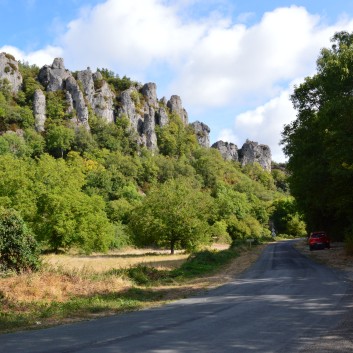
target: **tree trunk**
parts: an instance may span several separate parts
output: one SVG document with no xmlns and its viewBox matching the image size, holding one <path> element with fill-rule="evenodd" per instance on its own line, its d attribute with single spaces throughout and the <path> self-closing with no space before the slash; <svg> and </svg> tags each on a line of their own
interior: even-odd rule
<svg viewBox="0 0 353 353">
<path fill-rule="evenodd" d="M 172 256 L 174 254 L 174 250 L 175 242 L 174 240 L 171 240 L 170 244 L 170 248 L 171 254 Z"/>
</svg>

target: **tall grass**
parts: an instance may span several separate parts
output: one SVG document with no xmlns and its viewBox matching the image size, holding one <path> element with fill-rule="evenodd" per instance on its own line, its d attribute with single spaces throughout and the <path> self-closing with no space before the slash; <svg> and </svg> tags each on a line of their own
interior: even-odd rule
<svg viewBox="0 0 353 353">
<path fill-rule="evenodd" d="M 186 285 L 193 278 L 199 278 L 204 275 L 214 273 L 239 254 L 233 249 L 220 251 L 204 251 L 192 255 L 177 268 L 153 267 L 143 262 L 123 268 L 111 268 L 105 271 L 95 272 L 86 267 L 78 269 L 59 266 L 55 268 L 48 266 L 38 273 L 26 274 L 21 274 L 0 278 L 0 332 L 7 332 L 12 330 L 45 326 L 72 320 L 95 316 L 112 314 L 160 304 L 166 301 L 183 297 L 195 289 Z"/>
</svg>

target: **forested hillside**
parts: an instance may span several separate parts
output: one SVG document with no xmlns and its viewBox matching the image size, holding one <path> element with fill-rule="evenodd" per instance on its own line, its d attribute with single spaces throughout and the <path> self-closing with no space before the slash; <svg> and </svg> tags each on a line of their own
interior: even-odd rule
<svg viewBox="0 0 353 353">
<path fill-rule="evenodd" d="M 126 77 L 122 78 L 106 69 L 97 70 L 100 75 L 94 82 L 96 90 L 106 85 L 113 94 L 98 104 L 96 95 L 92 94 L 92 104 L 88 101 L 84 83 L 78 78 L 76 86 L 70 90 L 72 99 L 83 96 L 88 120 L 77 124 L 79 105 L 70 105 L 67 93 L 71 78 L 66 79 L 65 87 L 54 90 L 44 87 L 39 68 L 20 62 L 18 69 L 23 80 L 16 89 L 6 77 L 0 83 L 0 205 L 3 210 L 12 209 L 31 231 L 42 251 L 66 251 L 73 248 L 83 252 L 104 251 L 129 245 L 143 246 L 152 245 L 173 249 L 182 248 L 192 251 L 215 240 L 229 242 L 250 238 L 259 239 L 270 236 L 273 225 L 278 232 L 299 235 L 305 233 L 304 224 L 295 210 L 293 198 L 289 197 L 285 172 L 277 166 L 270 172 L 255 162 L 242 165 L 234 160 L 226 160 L 217 149 L 201 146 L 194 130 L 173 107 L 159 102 L 165 113 L 164 123 L 155 126 L 156 142 L 152 149 L 147 142 L 153 140 L 145 128 L 142 135 L 138 135 L 139 122 L 134 127 L 127 114 L 120 114 L 120 118 L 108 119 L 102 112 L 105 108 L 101 105 L 111 99 L 113 114 L 122 109 L 122 102 L 116 97 L 127 91 L 136 108 L 142 109 L 139 93 L 141 86 Z M 37 108 L 42 93 L 45 99 L 45 110 Z M 7 73 L 17 75 L 17 68 L 10 65 Z M 37 120 L 42 113 L 46 120 Z M 80 72 L 73 75 L 80 78 Z"/>
</svg>

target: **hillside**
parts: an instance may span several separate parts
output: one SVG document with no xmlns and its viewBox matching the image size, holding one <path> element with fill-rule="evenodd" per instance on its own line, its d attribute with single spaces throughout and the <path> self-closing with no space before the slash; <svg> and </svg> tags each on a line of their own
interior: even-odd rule
<svg viewBox="0 0 353 353">
<path fill-rule="evenodd" d="M 292 234 L 303 233 L 303 224 L 293 208 L 288 207 L 277 226 L 276 210 L 283 206 L 280 199 L 292 205 L 293 201 L 288 195 L 285 173 L 278 169 L 271 170 L 271 153 L 268 147 L 248 140 L 240 149 L 234 144 L 218 140 L 210 149 L 209 128 L 202 122 L 189 123 L 189 117 L 179 96 L 158 99 L 154 83 L 140 84 L 125 76 L 121 78 L 107 69 L 99 69 L 94 73 L 89 69 L 72 73 L 65 68 L 63 59 L 58 58 L 51 64 L 41 68 L 18 62 L 10 54 L 2 53 L 0 57 L 0 206 L 6 209 L 14 209 L 30 228 L 42 250 L 53 251 L 66 251 L 73 248 L 85 252 L 102 251 L 127 245 L 168 247 L 173 253 L 174 248 L 196 249 L 215 240 L 231 243 L 248 238 L 259 239 L 270 236 L 272 227 L 283 233 L 290 229 Z"/>
</svg>

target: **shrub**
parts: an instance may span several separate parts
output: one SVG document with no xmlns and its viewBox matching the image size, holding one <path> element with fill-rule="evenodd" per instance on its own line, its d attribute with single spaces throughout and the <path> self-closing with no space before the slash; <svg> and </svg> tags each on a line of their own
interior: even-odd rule
<svg viewBox="0 0 353 353">
<path fill-rule="evenodd" d="M 0 208 L 0 270 L 12 270 L 18 272 L 32 270 L 38 270 L 40 266 L 39 253 L 39 249 L 37 243 L 29 230 L 19 214 L 12 209 L 8 209 Z"/>
</svg>

